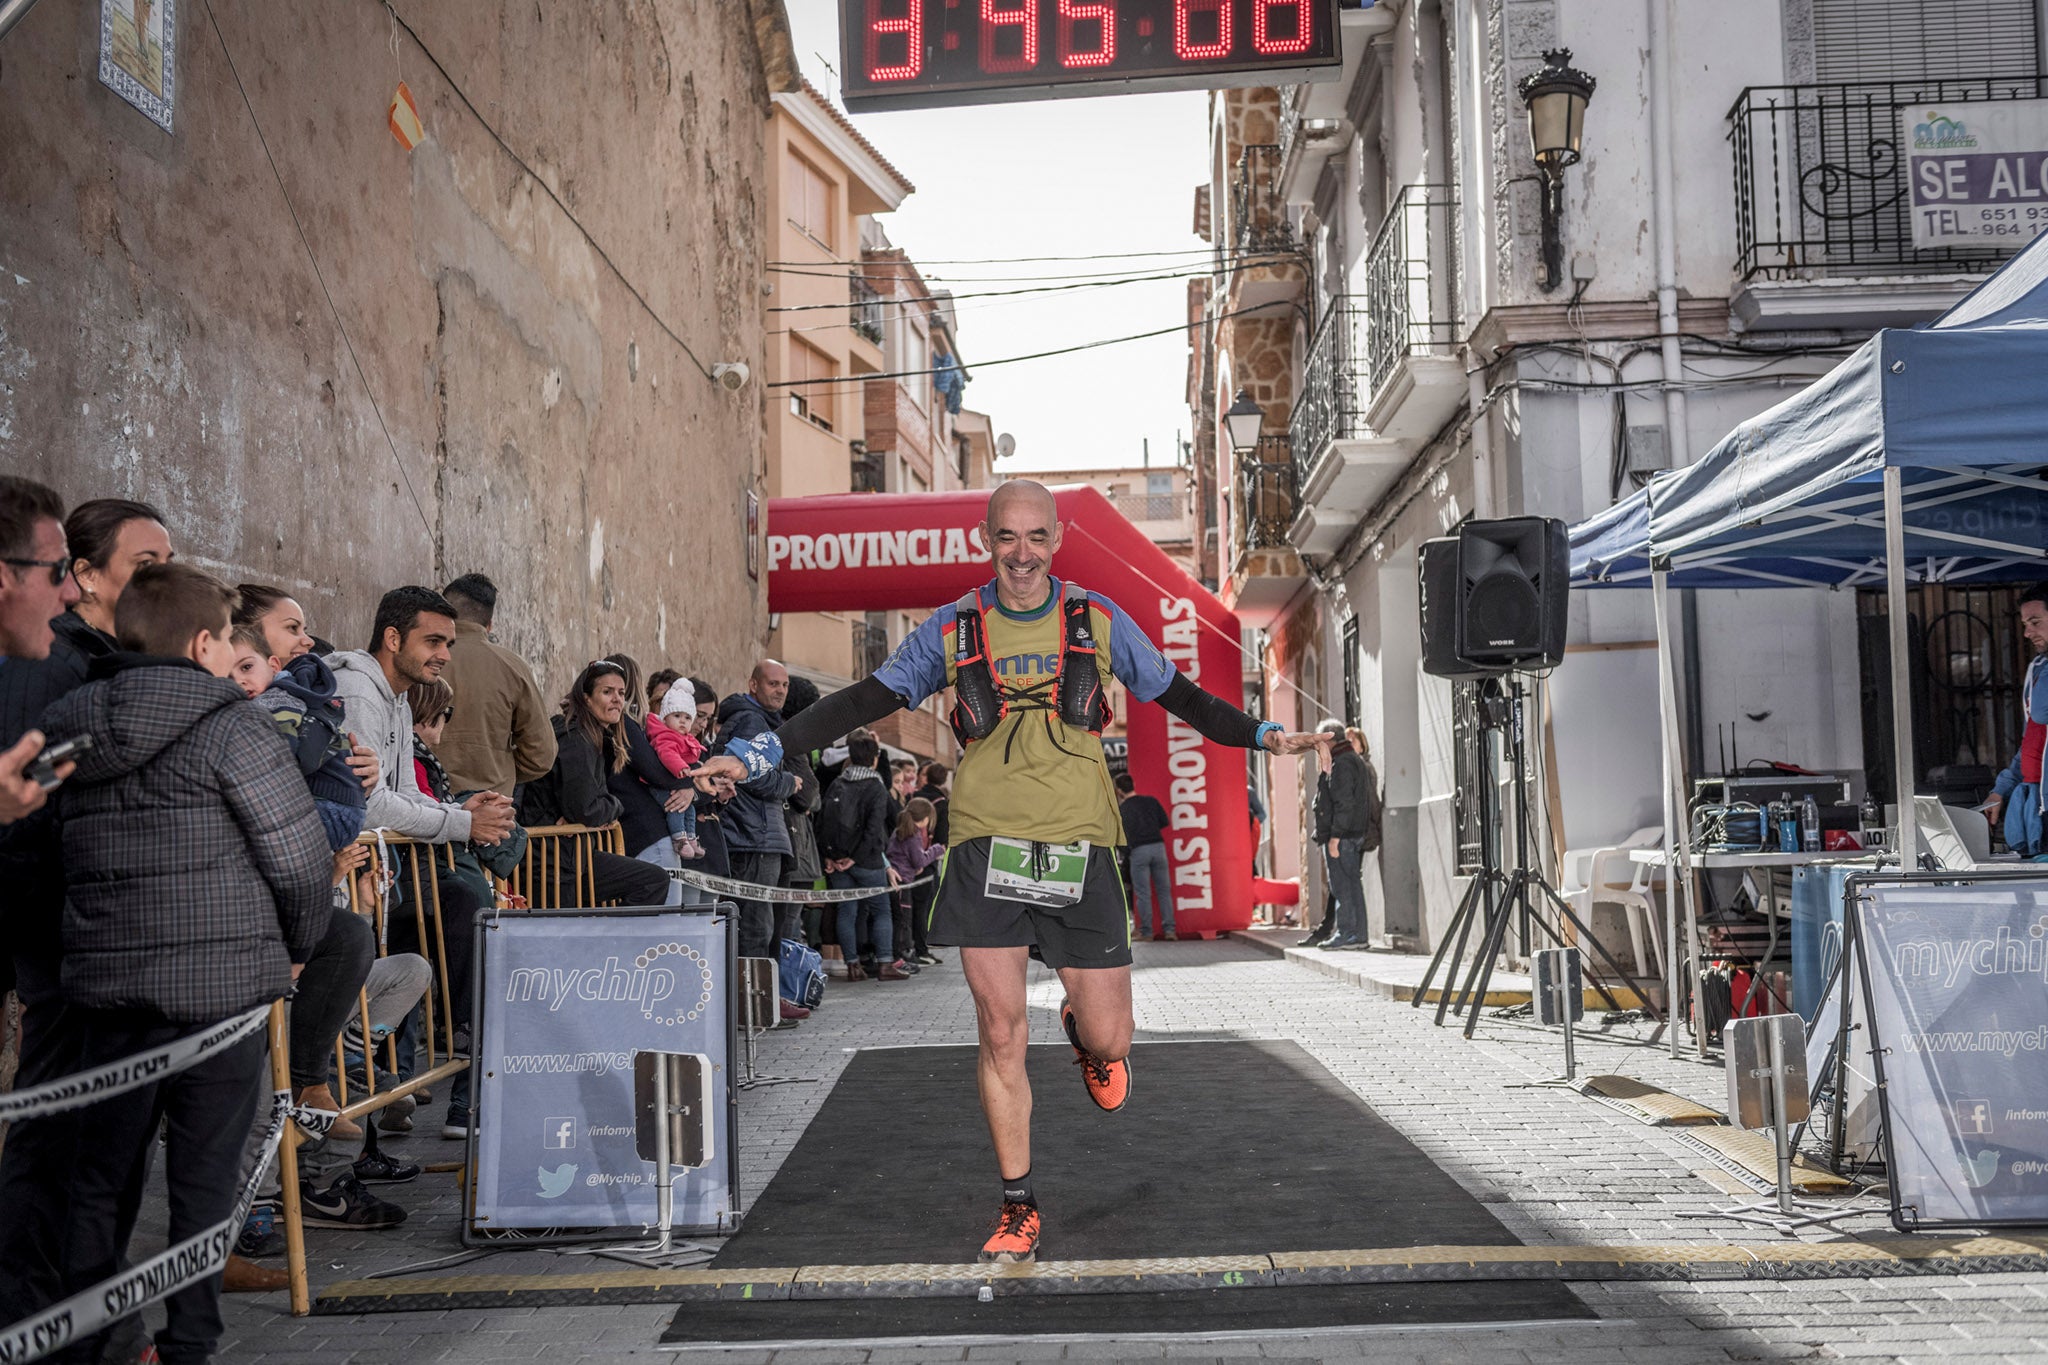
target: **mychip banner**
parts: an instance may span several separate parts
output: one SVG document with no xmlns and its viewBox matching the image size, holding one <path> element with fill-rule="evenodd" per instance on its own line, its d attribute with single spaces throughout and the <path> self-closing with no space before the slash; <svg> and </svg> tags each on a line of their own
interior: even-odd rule
<svg viewBox="0 0 2048 1365">
<path fill-rule="evenodd" d="M 1903 105 L 1899 112 L 1914 248 L 2003 247 L 2019 249 L 2048 227 L 2048 99 Z"/>
<path fill-rule="evenodd" d="M 474 1224 L 477 1229 L 642 1228 L 656 1223 L 655 1165 L 637 1154 L 634 1055 L 642 1050 L 702 1056 L 717 1112 L 705 1116 L 707 1165 L 673 1171 L 674 1225 L 678 1231 L 731 1231 L 737 1212 L 728 984 L 733 960 L 726 906 L 660 911 L 583 911 L 496 915 L 482 925 L 476 1067 L 478 1114 Z"/>
<path fill-rule="evenodd" d="M 1860 886 L 1855 906 L 1855 952 L 1870 1012 L 1886 1126 L 1895 1224 L 1904 1232 L 1941 1225 L 2048 1224 L 2048 878 Z"/>
</svg>

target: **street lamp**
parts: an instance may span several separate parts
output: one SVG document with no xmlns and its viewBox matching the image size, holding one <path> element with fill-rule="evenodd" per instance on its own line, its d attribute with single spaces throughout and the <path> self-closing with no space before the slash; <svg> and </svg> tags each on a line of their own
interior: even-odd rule
<svg viewBox="0 0 2048 1365">
<path fill-rule="evenodd" d="M 1542 287 L 1545 292 L 1555 291 L 1562 281 L 1563 265 L 1560 226 L 1563 170 L 1581 159 L 1584 112 L 1596 85 L 1594 78 L 1570 66 L 1571 50 L 1561 48 L 1544 51 L 1545 67 L 1519 81 L 1518 91 L 1526 106 L 1533 155 L 1543 182 L 1541 230 L 1545 274 Z"/>
<path fill-rule="evenodd" d="M 1264 413 L 1258 403 L 1252 399 L 1247 390 L 1241 388 L 1224 416 L 1224 422 L 1233 452 L 1240 456 L 1257 448 L 1264 422 Z"/>
</svg>

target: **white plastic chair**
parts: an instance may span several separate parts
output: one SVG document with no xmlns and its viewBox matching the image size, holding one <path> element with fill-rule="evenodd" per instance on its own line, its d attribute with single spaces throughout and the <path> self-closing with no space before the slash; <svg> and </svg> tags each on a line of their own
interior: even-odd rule
<svg viewBox="0 0 2048 1365">
<path fill-rule="evenodd" d="M 1596 907 L 1605 903 L 1621 909 L 1638 975 L 1656 976 L 1662 956 L 1661 896 L 1664 888 L 1664 870 L 1630 860 L 1630 850 L 1657 846 L 1662 841 L 1662 827 L 1644 827 L 1616 846 L 1566 851 L 1560 870 L 1564 885 L 1559 892 L 1590 926 Z"/>
</svg>

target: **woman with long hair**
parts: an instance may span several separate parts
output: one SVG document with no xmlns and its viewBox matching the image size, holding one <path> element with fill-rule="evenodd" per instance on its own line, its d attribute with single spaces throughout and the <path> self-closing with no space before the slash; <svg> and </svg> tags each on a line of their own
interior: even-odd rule
<svg viewBox="0 0 2048 1365">
<path fill-rule="evenodd" d="M 553 726 L 557 741 L 557 761 L 547 774 L 522 788 L 520 820 L 528 828 L 564 824 L 601 828 L 618 820 L 625 826 L 629 848 L 637 834 L 644 834 L 648 812 L 637 805 L 630 817 L 620 790 L 632 790 L 614 782 L 625 775 L 632 759 L 631 728 L 625 721 L 627 682 L 624 668 L 608 659 L 586 664 L 564 698 Z M 678 885 L 647 861 L 598 852 L 593 859 L 597 900 L 637 906 L 669 904 Z M 653 838 L 668 846 L 659 802 L 653 802 Z"/>
</svg>

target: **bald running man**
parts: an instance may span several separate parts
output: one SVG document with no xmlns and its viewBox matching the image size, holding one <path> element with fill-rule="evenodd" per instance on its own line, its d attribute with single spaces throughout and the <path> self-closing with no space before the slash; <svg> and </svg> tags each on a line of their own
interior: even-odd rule
<svg viewBox="0 0 2048 1365">
<path fill-rule="evenodd" d="M 979 1032 L 979 1091 L 1002 1181 L 1001 1208 L 980 1260 L 1010 1262 L 1034 1260 L 1043 1225 L 1031 1181 L 1027 960 L 1034 947 L 1066 988 L 1060 1017 L 1091 1098 L 1103 1111 L 1119 1110 L 1130 1097 L 1133 1020 L 1129 918 L 1114 854 L 1124 835 L 1116 793 L 1097 735 L 1108 720 L 1102 665 L 1140 701 L 1155 701 L 1214 742 L 1283 755 L 1310 750 L 1319 740 L 1252 717 L 1189 682 L 1115 604 L 1050 574 L 1063 535 L 1053 495 L 1039 483 L 1014 479 L 999 486 L 988 503 L 985 528 L 995 571 L 994 581 L 933 613 L 871 677 L 820 700 L 772 734 L 753 739 L 758 755 L 720 755 L 695 771 L 701 776 L 743 778 L 742 765 L 779 762 L 780 747 L 806 752 L 951 686 L 957 690 L 952 723 L 964 746 L 950 804 L 949 846 L 925 934 L 931 944 L 956 946 L 976 1007 Z"/>
</svg>

